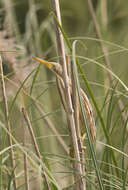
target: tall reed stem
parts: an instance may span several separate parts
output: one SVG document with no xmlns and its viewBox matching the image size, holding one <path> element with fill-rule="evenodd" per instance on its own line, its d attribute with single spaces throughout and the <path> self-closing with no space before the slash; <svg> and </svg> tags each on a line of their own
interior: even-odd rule
<svg viewBox="0 0 128 190">
<path fill-rule="evenodd" d="M 62 66 L 62 77 L 64 82 L 65 92 L 66 99 L 68 112 L 67 115 L 69 123 L 69 127 L 71 132 L 71 137 L 73 145 L 74 152 L 75 154 L 75 158 L 77 161 L 75 164 L 77 171 L 79 174 L 78 178 L 79 177 L 81 178 L 83 174 L 82 165 L 80 162 L 81 161 L 80 156 L 79 148 L 77 138 L 75 122 L 74 116 L 74 112 L 71 98 L 69 81 L 67 68 L 66 61 L 65 51 L 64 42 L 63 36 L 59 27 L 55 19 L 54 20 L 56 32 L 57 46 L 58 50 L 59 62 Z M 54 13 L 60 25 L 62 25 L 61 18 L 59 2 L 59 0 L 51 0 L 52 5 Z M 85 185 L 83 185 L 81 180 L 80 179 L 79 189 L 84 190 L 86 189 Z M 78 179 L 79 181 L 79 178 Z"/>
</svg>

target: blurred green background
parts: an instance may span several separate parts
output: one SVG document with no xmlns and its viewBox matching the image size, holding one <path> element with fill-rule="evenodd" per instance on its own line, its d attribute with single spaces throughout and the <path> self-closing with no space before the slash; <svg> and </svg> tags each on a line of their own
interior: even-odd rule
<svg viewBox="0 0 128 190">
<path fill-rule="evenodd" d="M 26 1 L 22 1 L 10 1 L 13 9 L 16 23 L 12 19 L 12 26 L 17 25 L 19 40 L 22 39 L 22 43 L 25 43 L 25 47 L 28 47 L 28 52 L 41 57 L 45 57 L 47 59 L 57 56 L 56 52 L 56 48 L 55 35 L 51 12 L 51 1 L 38 1 L 34 0 Z M 103 38 L 103 40 L 106 40 L 127 48 L 127 43 L 128 35 L 127 30 L 128 14 L 127 12 L 128 4 L 126 0 L 123 1 L 119 0 L 115 1 L 111 0 L 105 1 L 106 0 L 100 1 L 92 1 L 96 12 L 97 18 Z M 95 28 L 93 24 L 88 5 L 87 1 L 73 1 L 61 0 L 60 2 L 63 27 L 68 37 L 72 37 L 76 38 L 79 37 L 92 38 L 96 38 Z M 109 56 L 112 69 L 124 82 L 127 82 L 127 51 L 123 51 Z M 84 40 L 87 49 L 83 49 L 82 47 L 77 48 L 78 55 L 80 54 L 94 59 L 102 54 L 100 47 L 98 43 L 90 39 L 91 40 Z M 87 76 L 90 80 L 100 82 L 104 80 L 102 74 L 99 70 L 95 64 L 88 63 L 85 68 Z M 108 51 L 120 50 L 120 48 L 113 45 L 107 45 Z M 98 61 L 102 62 L 102 58 Z"/>
</svg>

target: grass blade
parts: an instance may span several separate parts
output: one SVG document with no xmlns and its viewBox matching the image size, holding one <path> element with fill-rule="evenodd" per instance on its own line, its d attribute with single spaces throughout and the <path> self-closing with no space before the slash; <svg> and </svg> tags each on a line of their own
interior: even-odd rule
<svg viewBox="0 0 128 190">
<path fill-rule="evenodd" d="M 29 78 L 32 74 L 34 72 L 35 72 L 36 69 L 33 69 L 32 71 L 25 79 L 22 83 L 17 92 L 15 96 L 16 97 L 14 97 L 9 110 L 9 115 L 8 119 L 10 119 L 10 116 L 14 105 L 19 94 L 24 86 L 24 85 Z"/>
<path fill-rule="evenodd" d="M 77 75 L 78 77 L 78 74 L 76 64 L 75 50 L 75 46 L 77 41 L 74 41 L 73 44 L 73 57 L 74 67 L 76 80 L 76 84 L 78 95 L 79 100 L 82 114 L 83 118 L 84 125 L 86 130 L 88 141 L 91 154 L 93 162 L 93 163 L 95 167 L 96 172 L 99 184 L 101 190 L 105 189 L 104 188 L 101 175 L 100 174 L 100 173 L 97 162 L 96 155 L 93 144 L 90 134 L 87 122 L 85 113 L 82 100 L 80 92 L 80 86 L 79 81 Z"/>
</svg>

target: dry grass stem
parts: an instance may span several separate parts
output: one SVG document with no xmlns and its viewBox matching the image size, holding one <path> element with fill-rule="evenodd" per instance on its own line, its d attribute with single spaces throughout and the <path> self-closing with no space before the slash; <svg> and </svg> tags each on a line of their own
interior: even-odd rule
<svg viewBox="0 0 128 190">
<path fill-rule="evenodd" d="M 26 153 L 24 153 L 24 172 L 25 182 L 26 190 L 29 190 L 29 181 L 28 168 L 28 162 Z M 24 133 L 24 142 L 23 143 L 25 148 L 26 144 L 26 137 Z"/>
<path fill-rule="evenodd" d="M 101 3 L 101 12 L 102 24 L 105 31 L 107 27 L 108 18 L 107 11 L 108 6 L 107 8 L 107 0 L 102 0 Z"/>
<path fill-rule="evenodd" d="M 3 98 L 5 109 L 5 119 L 7 128 L 9 133 L 8 134 L 8 142 L 10 147 L 12 147 L 13 144 L 12 141 L 10 134 L 11 134 L 11 129 L 10 122 L 8 118 L 9 114 L 8 105 L 6 93 L 5 84 L 3 71 L 3 67 L 1 55 L 0 56 L 0 65 L 1 81 L 1 86 L 2 90 Z M 16 169 L 15 168 L 15 158 L 13 148 L 11 148 L 10 151 L 10 157 L 12 170 Z M 16 190 L 16 175 L 14 170 L 13 175 L 13 184 L 14 190 Z"/>
<path fill-rule="evenodd" d="M 107 50 L 101 40 L 102 38 L 102 37 L 99 26 L 97 21 L 95 12 L 92 4 L 91 0 L 88 0 L 89 10 L 92 17 L 93 22 L 95 27 L 96 33 L 97 36 L 100 41 L 101 49 L 104 56 L 105 63 L 108 69 L 111 70 L 110 64 L 107 52 Z M 112 81 L 112 77 L 111 73 L 108 72 L 108 76 L 111 81 Z"/>
<path fill-rule="evenodd" d="M 26 108 L 22 108 L 22 112 L 26 123 L 28 127 L 32 140 L 32 142 L 33 142 L 36 153 L 36 154 L 40 159 L 41 157 L 41 155 L 39 150 L 38 145 L 36 141 L 35 135 L 33 129 L 28 115 L 26 110 L 24 109 Z"/>
<path fill-rule="evenodd" d="M 53 21 L 55 21 L 56 35 L 58 51 L 59 58 L 59 62 L 62 66 L 62 76 L 64 83 L 65 92 L 65 96 L 67 104 L 67 113 L 71 135 L 75 157 L 78 162 L 76 162 L 76 168 L 80 176 L 79 177 L 83 175 L 82 165 L 80 163 L 80 156 L 79 147 L 77 139 L 76 129 L 75 125 L 74 112 L 71 98 L 69 81 L 68 78 L 68 73 L 66 63 L 65 49 L 64 45 L 64 41 L 63 36 L 56 22 L 56 20 Z M 53 10 L 60 25 L 61 25 L 61 18 L 59 2 L 58 0 L 51 0 L 52 4 Z M 81 185 L 81 179 L 80 181 L 80 186 L 79 186 L 81 190 L 84 189 L 85 189 L 85 187 L 82 183 Z M 57 80 L 59 80 L 58 77 Z"/>
<path fill-rule="evenodd" d="M 38 156 L 41 160 L 41 156 L 38 145 L 36 141 L 35 135 L 33 129 L 28 115 L 26 110 L 24 109 L 26 108 L 22 108 L 22 112 L 26 123 L 28 127 L 32 140 L 32 142 L 33 142 L 37 157 Z M 47 180 L 46 176 L 43 170 L 43 167 L 42 169 L 44 180 L 48 190 L 50 190 L 49 184 Z"/>
</svg>

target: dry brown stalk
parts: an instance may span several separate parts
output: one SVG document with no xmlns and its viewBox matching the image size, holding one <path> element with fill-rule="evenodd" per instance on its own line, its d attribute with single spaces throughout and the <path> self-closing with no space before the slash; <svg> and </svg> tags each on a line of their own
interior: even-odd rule
<svg viewBox="0 0 128 190">
<path fill-rule="evenodd" d="M 29 181 L 28 168 L 28 162 L 26 153 L 24 153 L 24 168 L 25 182 L 26 190 L 27 190 L 31 189 L 29 187 Z M 24 134 L 24 141 L 23 144 L 25 148 L 26 145 L 26 137 Z"/>
<path fill-rule="evenodd" d="M 5 109 L 5 115 L 6 125 L 9 133 L 8 134 L 8 141 L 10 148 L 11 146 L 10 153 L 10 157 L 12 170 L 14 170 L 13 175 L 13 184 L 14 190 L 16 190 L 16 176 L 15 169 L 14 171 L 16 165 L 15 164 L 15 160 L 14 151 L 12 147 L 13 144 L 12 141 L 10 134 L 11 134 L 11 128 L 9 118 L 8 118 L 9 116 L 8 103 L 6 94 L 5 85 L 3 70 L 3 67 L 1 55 L 0 56 L 0 65 L 1 79 L 1 83 L 3 98 Z"/>
<path fill-rule="evenodd" d="M 108 18 L 107 7 L 108 9 L 107 4 L 107 0 L 102 0 L 101 3 L 101 12 L 102 24 L 105 31 L 107 27 Z"/>
<path fill-rule="evenodd" d="M 24 109 L 26 108 L 22 108 L 22 112 L 26 123 L 27 125 L 32 139 L 36 153 L 39 158 L 41 158 L 41 156 L 38 145 L 36 141 L 35 135 L 33 129 L 28 115 L 26 110 Z"/>
<path fill-rule="evenodd" d="M 65 89 L 65 93 L 67 105 L 68 112 L 67 117 L 68 117 L 69 125 L 70 128 L 72 141 L 75 155 L 75 157 L 78 162 L 76 162 L 76 168 L 79 174 L 79 177 L 83 175 L 82 165 L 80 163 L 80 156 L 79 147 L 77 139 L 76 129 L 75 125 L 74 112 L 71 97 L 70 90 L 70 86 L 68 80 L 68 73 L 66 63 L 65 52 L 64 41 L 63 36 L 56 22 L 56 20 L 53 21 L 55 21 L 56 35 L 58 51 L 59 59 L 59 63 L 61 64 L 62 68 L 62 76 L 64 84 Z M 58 19 L 59 24 L 61 25 L 61 18 L 59 2 L 58 0 L 51 0 L 52 5 L 54 13 L 55 14 L 57 19 Z M 82 184 L 82 180 L 80 183 L 79 189 L 83 190 L 83 189 L 87 188 Z M 59 79 L 58 84 L 60 81 Z M 58 78 L 57 79 L 58 81 Z"/>
<path fill-rule="evenodd" d="M 32 126 L 28 115 L 26 110 L 24 109 L 26 108 L 22 108 L 22 112 L 26 123 L 28 127 L 32 140 L 32 142 L 33 142 L 36 153 L 39 159 L 41 159 L 41 156 L 38 145 L 36 141 L 36 139 Z M 50 190 L 50 188 L 49 184 L 47 180 L 47 178 L 44 172 L 43 168 L 42 167 L 43 177 L 45 182 L 45 186 L 46 185 L 48 190 Z"/>
</svg>

